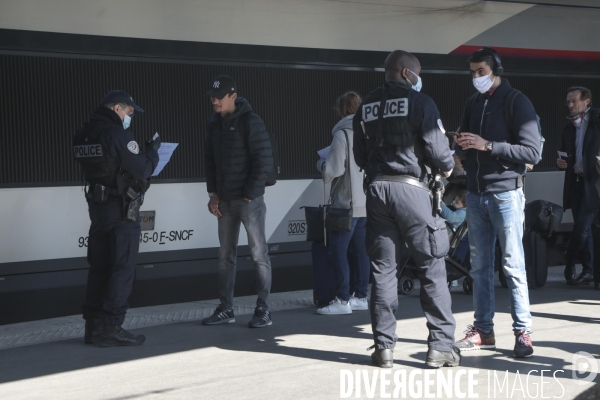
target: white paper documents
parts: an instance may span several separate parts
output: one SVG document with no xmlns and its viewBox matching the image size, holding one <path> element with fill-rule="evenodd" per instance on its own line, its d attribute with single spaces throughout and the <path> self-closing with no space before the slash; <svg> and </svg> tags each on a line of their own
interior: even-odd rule
<svg viewBox="0 0 600 400">
<path fill-rule="evenodd" d="M 178 145 L 178 143 L 167 143 L 163 142 L 158 150 L 159 161 L 154 172 L 151 176 L 157 176 L 161 172 L 164 167 L 169 161 L 174 151 Z"/>
<path fill-rule="evenodd" d="M 330 146 L 327 147 L 320 150 L 318 150 L 318 154 L 320 157 L 321 158 L 327 158 L 328 155 L 330 150 Z"/>
<path fill-rule="evenodd" d="M 565 152 L 558 151 L 557 154 L 558 152 L 558 157 L 561 158 L 565 159 L 565 161 L 568 157 L 568 154 Z"/>
</svg>

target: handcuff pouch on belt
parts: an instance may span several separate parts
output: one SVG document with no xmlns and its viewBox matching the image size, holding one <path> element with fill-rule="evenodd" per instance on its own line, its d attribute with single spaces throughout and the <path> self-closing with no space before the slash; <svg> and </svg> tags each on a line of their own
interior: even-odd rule
<svg viewBox="0 0 600 400">
<path fill-rule="evenodd" d="M 102 204 L 106 202 L 108 198 L 111 193 L 109 188 L 99 183 L 96 184 L 85 189 L 85 196 L 88 201 L 90 200 L 98 204 Z"/>
<path fill-rule="evenodd" d="M 109 195 L 109 191 L 107 187 L 103 185 L 99 184 L 96 184 L 91 190 L 91 197 L 93 201 L 99 204 L 105 203 L 107 200 Z"/>
</svg>

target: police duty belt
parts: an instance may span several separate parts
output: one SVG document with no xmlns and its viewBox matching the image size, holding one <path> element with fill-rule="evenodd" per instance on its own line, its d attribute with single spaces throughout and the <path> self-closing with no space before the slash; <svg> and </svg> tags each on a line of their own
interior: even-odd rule
<svg viewBox="0 0 600 400">
<path fill-rule="evenodd" d="M 406 175 L 377 175 L 373 181 L 387 181 L 405 183 L 422 189 L 426 191 L 431 194 L 431 191 L 427 183 L 420 180 L 414 177 Z"/>
</svg>

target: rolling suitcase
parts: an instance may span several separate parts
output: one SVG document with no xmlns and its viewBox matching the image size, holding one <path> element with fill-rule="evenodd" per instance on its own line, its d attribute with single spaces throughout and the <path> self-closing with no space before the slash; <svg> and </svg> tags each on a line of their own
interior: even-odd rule
<svg viewBox="0 0 600 400">
<path fill-rule="evenodd" d="M 336 296 L 336 277 L 333 265 L 328 254 L 328 250 L 324 245 L 324 243 L 315 241 L 312 245 L 313 282 L 313 298 L 314 304 L 318 307 L 323 307 L 328 305 Z"/>
<path fill-rule="evenodd" d="M 526 229 L 523 234 L 523 244 L 525 256 L 525 260 L 528 288 L 536 288 L 543 287 L 547 280 L 548 269 L 547 248 L 547 243 L 545 238 L 538 232 Z"/>
<path fill-rule="evenodd" d="M 313 301 L 316 307 L 326 307 L 336 296 L 336 276 L 333 264 L 329 256 L 327 246 L 328 238 L 328 234 L 323 219 L 322 224 L 314 224 L 315 226 L 319 225 L 319 229 L 323 229 L 322 235 L 323 241 L 316 240 L 312 242 L 311 250 L 313 269 Z M 323 190 L 323 206 L 325 203 L 326 197 L 326 189 L 324 183 Z M 324 218 L 326 212 L 323 212 L 320 218 Z M 307 235 L 307 240 L 310 240 Z"/>
</svg>

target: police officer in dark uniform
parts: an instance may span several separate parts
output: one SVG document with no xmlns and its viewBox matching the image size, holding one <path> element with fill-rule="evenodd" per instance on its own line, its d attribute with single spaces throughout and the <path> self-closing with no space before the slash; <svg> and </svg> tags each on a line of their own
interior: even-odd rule
<svg viewBox="0 0 600 400">
<path fill-rule="evenodd" d="M 385 62 L 385 84 L 365 98 L 354 118 L 354 153 L 357 164 L 365 170 L 369 183 L 367 191 L 367 247 L 373 275 L 370 309 L 375 349 L 371 356 L 374 365 L 385 368 L 393 367 L 393 349 L 397 340 L 395 315 L 398 305 L 396 266 L 396 248 L 406 242 L 415 262 L 421 286 L 420 298 L 429 331 L 426 364 L 432 367 L 457 366 L 460 362 L 460 351 L 453 347 L 455 323 L 451 310 L 451 298 L 447 285 L 444 257 L 449 247 L 447 232 L 444 220 L 437 215 L 437 206 L 433 206 L 429 170 L 442 176 L 449 176 L 454 163 L 436 105 L 431 98 L 421 93 L 420 63 L 416 57 L 404 51 L 397 50 L 389 54 Z"/>
<path fill-rule="evenodd" d="M 146 152 L 142 152 L 132 133 L 127 130 L 134 114 L 144 112 L 125 91 L 111 91 L 105 97 L 100 107 L 90 115 L 90 119 L 74 136 L 73 145 L 76 160 L 81 164 L 86 184 L 86 194 L 91 222 L 87 258 L 90 265 L 85 302 L 83 306 L 83 316 L 85 321 L 85 344 L 96 344 L 102 347 L 140 345 L 144 343 L 145 336 L 132 334 L 122 328 L 135 275 L 140 235 L 139 208 L 143 202 L 144 194 L 149 186 L 149 179 L 158 162 L 159 137 L 146 143 Z"/>
</svg>

